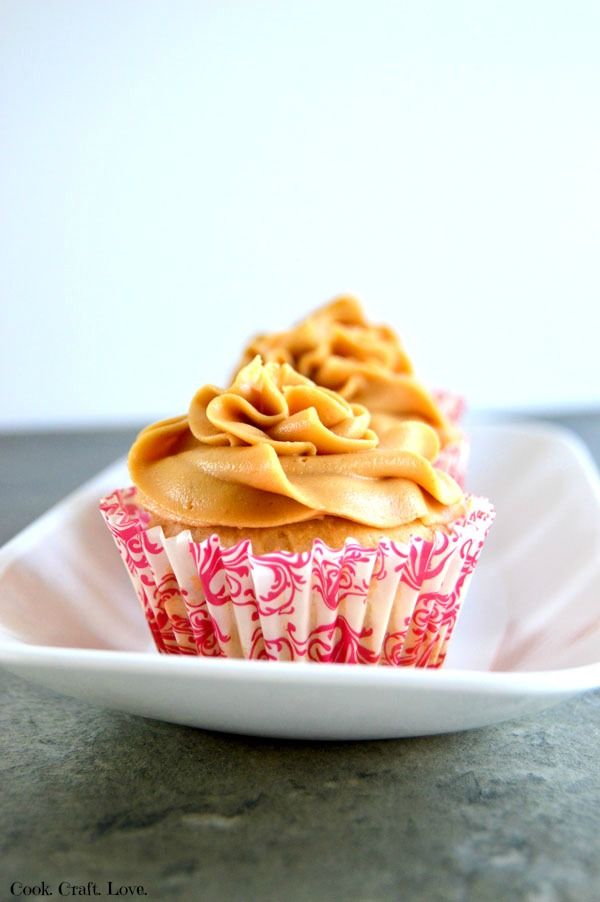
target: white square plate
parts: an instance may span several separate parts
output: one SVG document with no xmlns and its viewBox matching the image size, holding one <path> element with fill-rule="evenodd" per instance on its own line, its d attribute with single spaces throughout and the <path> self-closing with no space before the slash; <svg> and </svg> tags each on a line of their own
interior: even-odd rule
<svg viewBox="0 0 600 902">
<path fill-rule="evenodd" d="M 472 430 L 471 490 L 491 497 L 498 513 L 476 572 L 444 669 L 437 671 L 383 668 L 354 665 L 287 663 L 161 656 L 154 652 L 143 617 L 125 571 L 96 507 L 101 494 L 128 483 L 124 462 L 113 465 L 0 549 L 0 661 L 7 669 L 60 692 L 131 713 L 199 727 L 269 736 L 334 739 L 382 738 L 438 733 L 482 726 L 540 709 L 578 692 L 600 686 L 600 491 L 597 471 L 585 447 L 568 432 L 535 424 L 480 426 Z"/>
</svg>

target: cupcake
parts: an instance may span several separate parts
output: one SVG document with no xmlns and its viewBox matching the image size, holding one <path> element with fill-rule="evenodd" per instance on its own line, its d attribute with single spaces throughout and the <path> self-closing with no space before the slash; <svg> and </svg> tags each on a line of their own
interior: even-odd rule
<svg viewBox="0 0 600 902">
<path fill-rule="evenodd" d="M 448 472 L 463 486 L 468 456 L 468 444 L 458 425 L 464 409 L 462 399 L 446 391 L 430 392 L 415 376 L 413 366 L 396 333 L 389 326 L 369 324 L 358 301 L 345 295 L 318 309 L 289 330 L 258 335 L 244 349 L 241 364 L 249 363 L 258 353 L 264 360 L 288 364 L 318 384 L 336 391 L 347 400 L 364 405 L 372 412 L 372 427 L 382 436 L 399 419 L 420 419 L 434 428 L 440 441 L 440 453 L 436 465 Z"/>
<path fill-rule="evenodd" d="M 439 455 L 439 433 L 423 420 L 399 420 L 380 437 L 372 427 L 368 408 L 299 374 L 288 363 L 263 362 L 259 355 L 239 371 L 228 390 L 206 384 L 193 397 L 187 415 L 155 423 L 139 433 L 127 459 L 133 486 L 116 491 L 101 502 L 101 510 L 137 591 L 158 650 L 165 653 L 304 661 L 440 667 L 471 575 L 493 517 L 493 508 L 487 500 L 465 495 L 451 476 L 432 465 Z"/>
</svg>

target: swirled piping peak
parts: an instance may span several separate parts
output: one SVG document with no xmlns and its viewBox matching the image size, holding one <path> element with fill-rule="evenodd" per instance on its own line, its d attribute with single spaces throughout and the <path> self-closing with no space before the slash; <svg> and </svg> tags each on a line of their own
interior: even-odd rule
<svg viewBox="0 0 600 902">
<path fill-rule="evenodd" d="M 193 399 L 188 413 L 191 432 L 203 444 L 215 446 L 241 446 L 268 444 L 280 455 L 307 455 L 355 452 L 375 447 L 378 443 L 377 435 L 369 428 L 370 414 L 362 405 L 348 402 L 338 394 L 311 381 L 294 370 L 289 364 L 263 363 L 259 355 L 240 370 L 230 387 L 224 391 L 208 384 L 200 388 Z"/>
<path fill-rule="evenodd" d="M 290 329 L 280 332 L 260 334 L 251 340 L 244 352 L 243 362 L 248 362 L 258 353 L 267 361 L 285 362 L 316 382 L 340 392 L 344 397 L 351 398 L 362 380 L 370 375 L 394 373 L 413 374 L 412 364 L 395 332 L 389 326 L 369 324 L 358 300 L 350 296 L 343 296 L 318 309 Z"/>
<path fill-rule="evenodd" d="M 286 363 L 264 362 L 257 356 L 241 369 L 227 390 L 206 384 L 195 393 L 187 415 L 155 423 L 142 431 L 132 446 L 128 459 L 130 474 L 144 506 L 161 518 L 191 526 L 276 527 L 331 515 L 382 530 L 414 521 L 444 521 L 464 499 L 455 481 L 432 465 L 440 450 L 436 431 L 423 421 L 398 422 L 382 443 L 370 426 L 370 414 L 363 406 L 309 380 Z"/>
</svg>

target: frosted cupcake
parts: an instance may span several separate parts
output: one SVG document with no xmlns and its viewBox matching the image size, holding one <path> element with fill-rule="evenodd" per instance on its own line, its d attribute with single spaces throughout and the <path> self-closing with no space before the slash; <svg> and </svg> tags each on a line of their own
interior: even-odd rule
<svg viewBox="0 0 600 902">
<path fill-rule="evenodd" d="M 468 456 L 468 443 L 458 424 L 464 408 L 463 400 L 446 391 L 430 392 L 415 375 L 413 366 L 396 333 L 389 326 L 369 324 L 358 300 L 345 295 L 318 309 L 287 331 L 261 334 L 252 339 L 243 353 L 242 366 L 259 353 L 264 360 L 288 364 L 318 384 L 336 391 L 347 400 L 366 406 L 372 412 L 372 426 L 381 436 L 400 419 L 420 419 L 434 428 L 440 441 L 440 453 L 436 465 L 448 472 L 463 486 Z"/>
<path fill-rule="evenodd" d="M 228 390 L 206 385 L 195 394 L 187 415 L 156 423 L 141 432 L 130 451 L 129 466 L 134 486 L 111 494 L 100 506 L 137 590 L 159 652 L 288 660 L 440 667 L 470 578 L 494 514 L 488 501 L 465 495 L 451 476 L 431 465 L 440 452 L 437 432 L 423 421 L 399 421 L 381 439 L 371 427 L 368 409 L 297 373 L 288 364 L 266 363 L 258 357 L 242 368 Z"/>
</svg>

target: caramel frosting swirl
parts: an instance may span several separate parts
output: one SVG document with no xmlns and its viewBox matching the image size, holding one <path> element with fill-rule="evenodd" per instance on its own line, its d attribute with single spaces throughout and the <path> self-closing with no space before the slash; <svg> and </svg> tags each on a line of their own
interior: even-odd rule
<svg viewBox="0 0 600 902">
<path fill-rule="evenodd" d="M 268 444 L 280 455 L 306 455 L 344 453 L 372 448 L 379 442 L 377 436 L 369 427 L 370 415 L 362 405 L 350 403 L 333 391 L 318 386 L 292 369 L 288 364 L 263 363 L 258 355 L 251 363 L 241 369 L 230 388 L 224 391 L 209 385 L 203 387 L 196 393 L 189 410 L 190 429 L 198 439 L 208 445 L 229 446 Z"/>
<path fill-rule="evenodd" d="M 381 529 L 414 522 L 443 522 L 446 509 L 463 501 L 462 491 L 449 476 L 431 465 L 440 451 L 437 433 L 424 422 L 397 422 L 381 443 L 369 424 L 368 410 L 296 373 L 288 364 L 266 363 L 256 358 L 239 372 L 231 386 L 224 391 L 208 384 L 196 392 L 187 415 L 155 423 L 140 432 L 128 456 L 129 470 L 144 505 L 158 516 L 189 526 L 258 527 L 288 525 L 329 515 Z"/>
<path fill-rule="evenodd" d="M 414 375 L 412 364 L 395 332 L 389 326 L 369 324 L 358 301 L 350 296 L 343 296 L 320 308 L 289 330 L 255 336 L 243 352 L 242 365 L 260 354 L 264 360 L 288 364 L 318 384 L 336 391 L 346 399 L 366 406 L 370 411 L 398 417 L 423 419 L 438 431 L 442 445 L 456 436 L 456 432 L 443 415 L 431 394 Z"/>
</svg>

